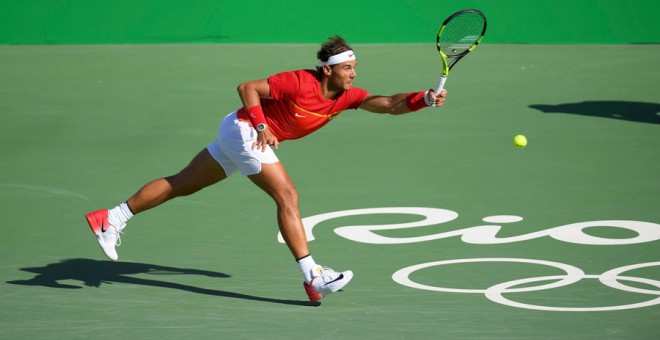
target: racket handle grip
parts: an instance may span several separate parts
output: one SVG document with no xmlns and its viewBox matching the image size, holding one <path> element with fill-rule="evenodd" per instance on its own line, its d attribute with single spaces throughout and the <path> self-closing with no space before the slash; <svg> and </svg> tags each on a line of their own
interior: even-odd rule
<svg viewBox="0 0 660 340">
<path fill-rule="evenodd" d="M 437 95 L 443 90 L 445 82 L 446 82 L 447 77 L 441 76 L 437 85 L 434 90 L 435 94 Z"/>
</svg>

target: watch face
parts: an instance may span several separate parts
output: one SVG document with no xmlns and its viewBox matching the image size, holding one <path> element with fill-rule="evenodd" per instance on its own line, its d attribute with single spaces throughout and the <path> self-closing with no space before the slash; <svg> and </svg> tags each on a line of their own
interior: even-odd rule
<svg viewBox="0 0 660 340">
<path fill-rule="evenodd" d="M 256 128 L 257 131 L 260 132 L 264 131 L 265 129 L 265 124 L 261 123 L 263 124 L 258 124 Z"/>
</svg>

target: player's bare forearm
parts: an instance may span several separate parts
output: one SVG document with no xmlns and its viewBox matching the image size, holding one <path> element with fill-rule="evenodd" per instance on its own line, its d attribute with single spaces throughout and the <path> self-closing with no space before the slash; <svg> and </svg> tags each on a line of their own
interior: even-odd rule
<svg viewBox="0 0 660 340">
<path fill-rule="evenodd" d="M 391 96 L 374 95 L 370 95 L 361 103 L 360 108 L 375 113 L 384 113 L 396 115 L 410 112 L 406 104 L 406 94 L 402 93 L 398 93 Z"/>
</svg>

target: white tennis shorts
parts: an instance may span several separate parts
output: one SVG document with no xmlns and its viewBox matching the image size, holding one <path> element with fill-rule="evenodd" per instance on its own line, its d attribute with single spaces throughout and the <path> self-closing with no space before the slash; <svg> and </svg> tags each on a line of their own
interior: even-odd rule
<svg viewBox="0 0 660 340">
<path fill-rule="evenodd" d="M 270 164 L 280 162 L 270 146 L 267 146 L 265 151 L 257 150 L 252 148 L 253 143 L 257 140 L 257 132 L 249 123 L 238 119 L 236 112 L 232 112 L 223 119 L 219 126 L 217 138 L 207 146 L 207 149 L 215 160 L 221 165 L 228 177 L 238 170 L 245 176 L 256 174 L 261 172 L 261 164 Z"/>
</svg>

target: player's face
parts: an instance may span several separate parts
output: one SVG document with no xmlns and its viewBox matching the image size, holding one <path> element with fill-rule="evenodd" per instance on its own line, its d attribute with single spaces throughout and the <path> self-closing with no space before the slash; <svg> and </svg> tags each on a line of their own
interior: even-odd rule
<svg viewBox="0 0 660 340">
<path fill-rule="evenodd" d="M 356 71 L 355 71 L 357 63 L 354 59 L 353 61 L 348 61 L 332 66 L 331 69 L 329 83 L 332 87 L 338 90 L 348 90 L 351 88 L 353 81 L 356 76 Z"/>
</svg>

